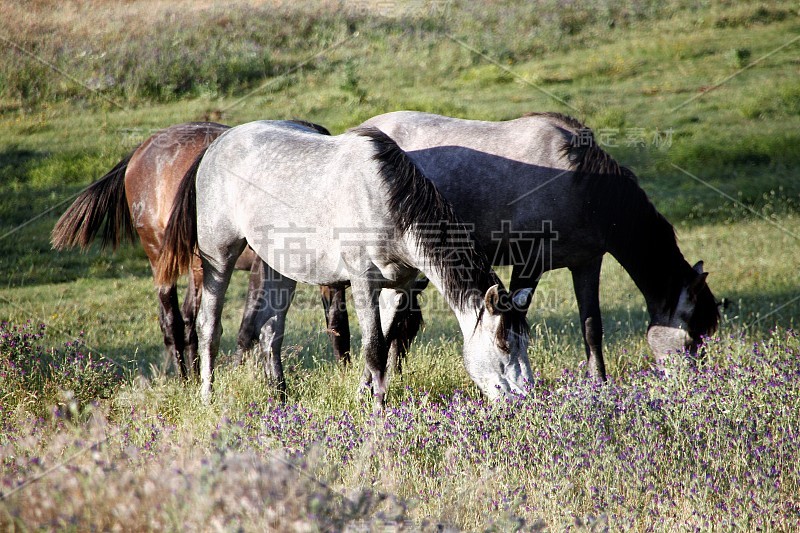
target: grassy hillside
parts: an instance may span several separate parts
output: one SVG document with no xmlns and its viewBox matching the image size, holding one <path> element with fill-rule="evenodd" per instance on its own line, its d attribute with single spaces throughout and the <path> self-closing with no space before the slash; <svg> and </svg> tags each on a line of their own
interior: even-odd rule
<svg viewBox="0 0 800 533">
<path fill-rule="evenodd" d="M 800 173 L 800 13 L 795 2 L 598 2 L 590 6 L 561 1 L 252 2 L 74 1 L 53 5 L 43 0 L 0 5 L 0 292 L 0 362 L 0 492 L 5 493 L 67 458 L 71 466 L 0 501 L 0 524 L 22 528 L 108 528 L 125 523 L 135 529 L 216 528 L 338 530 L 351 527 L 433 528 L 439 523 L 470 530 L 571 527 L 669 530 L 680 527 L 792 530 L 800 520 L 797 421 L 797 340 L 791 331 L 800 315 Z M 674 381 L 657 376 L 644 337 L 647 320 L 642 297 L 613 258 L 605 261 L 601 288 L 607 363 L 613 382 L 597 390 L 581 378 L 583 350 L 569 274 L 561 271 L 545 275 L 529 313 L 533 335 L 529 356 L 539 379 L 527 400 L 486 406 L 462 367 L 457 324 L 437 292 L 425 293 L 426 328 L 415 344 L 404 376 L 391 384 L 392 411 L 376 422 L 355 392 L 361 361 L 344 370 L 333 363 L 315 288 L 301 288 L 290 316 L 284 352 L 290 404 L 279 407 L 254 366 L 231 370 L 227 358 L 240 319 L 246 279 L 237 273 L 228 295 L 217 401 L 199 409 L 194 386 L 180 385 L 162 373 L 162 344 L 149 266 L 136 245 L 115 252 L 52 252 L 48 232 L 75 195 L 156 130 L 175 123 L 208 118 L 233 125 L 257 119 L 304 118 L 340 132 L 374 115 L 399 109 L 415 109 L 471 118 L 503 120 L 531 111 L 560 111 L 590 125 L 606 149 L 635 172 L 658 208 L 675 224 L 681 248 L 690 263 L 704 258 L 713 293 L 727 302 L 719 335 L 709 342 L 707 363 L 694 370 L 677 361 Z"/>
</svg>

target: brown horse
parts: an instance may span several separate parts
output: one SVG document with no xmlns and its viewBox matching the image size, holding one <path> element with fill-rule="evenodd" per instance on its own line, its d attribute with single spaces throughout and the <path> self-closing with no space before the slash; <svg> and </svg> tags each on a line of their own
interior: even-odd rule
<svg viewBox="0 0 800 533">
<path fill-rule="evenodd" d="M 137 233 L 152 268 L 159 255 L 165 230 L 179 185 L 183 177 L 201 153 L 220 135 L 228 130 L 229 126 L 208 122 L 195 122 L 173 126 L 155 133 L 99 180 L 83 191 L 56 224 L 52 233 L 52 245 L 57 249 L 79 246 L 85 249 L 92 243 L 105 222 L 101 242 L 103 247 L 112 246 L 115 250 L 122 241 L 134 241 Z M 167 350 L 167 363 L 173 363 L 184 378 L 197 371 L 197 339 L 195 324 L 201 293 L 203 275 L 199 260 L 194 260 L 191 265 L 187 291 L 182 310 L 179 306 L 176 285 L 158 288 L 159 320 Z M 236 268 L 251 271 L 250 290 L 237 340 L 236 362 L 240 362 L 244 352 L 256 344 L 258 333 L 251 324 L 259 306 L 258 288 L 264 271 L 262 263 L 248 246 L 236 263 Z M 349 361 L 350 335 L 347 315 L 340 313 L 344 305 L 344 286 L 338 287 L 321 287 L 327 325 L 336 358 L 344 362 Z M 298 121 L 324 134 L 330 135 L 326 129 L 317 125 Z"/>
</svg>

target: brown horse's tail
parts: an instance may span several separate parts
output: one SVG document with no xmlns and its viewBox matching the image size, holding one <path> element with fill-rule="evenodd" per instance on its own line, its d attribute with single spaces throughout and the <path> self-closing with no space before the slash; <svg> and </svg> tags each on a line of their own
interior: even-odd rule
<svg viewBox="0 0 800 533">
<path fill-rule="evenodd" d="M 85 250 L 94 240 L 100 229 L 104 225 L 101 244 L 104 249 L 110 245 L 116 250 L 122 240 L 132 242 L 136 237 L 125 192 L 125 171 L 134 151 L 122 160 L 109 172 L 82 192 L 57 222 L 51 234 L 51 241 L 54 248 L 58 250 L 78 246 Z"/>
<path fill-rule="evenodd" d="M 155 281 L 158 286 L 173 286 L 181 274 L 187 271 L 196 252 L 197 245 L 196 203 L 195 186 L 197 170 L 206 150 L 203 150 L 181 180 L 166 228 L 159 256 L 157 260 L 155 271 Z"/>
</svg>

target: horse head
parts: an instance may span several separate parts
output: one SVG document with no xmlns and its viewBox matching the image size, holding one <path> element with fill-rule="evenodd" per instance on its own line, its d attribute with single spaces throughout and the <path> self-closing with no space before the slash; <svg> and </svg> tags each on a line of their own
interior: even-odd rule
<svg viewBox="0 0 800 533">
<path fill-rule="evenodd" d="M 654 316 L 647 333 L 647 340 L 660 366 L 667 354 L 687 352 L 695 356 L 704 337 L 712 334 L 718 329 L 719 313 L 715 299 L 706 282 L 708 274 L 703 271 L 703 261 L 698 261 L 683 281 L 679 294 L 674 304 L 667 307 L 667 311 Z"/>
<path fill-rule="evenodd" d="M 471 335 L 465 332 L 464 357 L 465 366 L 469 374 L 482 391 L 491 399 L 496 399 L 508 393 L 523 394 L 526 382 L 532 381 L 533 377 L 527 355 L 529 336 L 528 326 L 524 315 L 533 289 L 523 289 L 511 295 L 499 285 L 494 285 L 485 292 L 474 330 Z"/>
</svg>

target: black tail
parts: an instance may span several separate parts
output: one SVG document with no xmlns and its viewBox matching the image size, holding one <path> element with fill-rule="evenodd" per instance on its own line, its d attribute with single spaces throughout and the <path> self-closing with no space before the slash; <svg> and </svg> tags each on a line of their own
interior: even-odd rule
<svg viewBox="0 0 800 533">
<path fill-rule="evenodd" d="M 51 241 L 54 248 L 58 250 L 78 246 L 85 250 L 94 240 L 100 228 L 104 225 L 101 244 L 104 249 L 110 245 L 115 250 L 122 241 L 133 242 L 136 237 L 126 197 L 124 180 L 127 166 L 134 152 L 132 152 L 105 175 L 82 192 L 57 222 L 51 234 Z"/>
<path fill-rule="evenodd" d="M 175 284 L 179 276 L 188 270 L 197 246 L 196 201 L 195 186 L 197 171 L 205 151 L 203 150 L 181 180 L 166 228 L 161 249 L 155 270 L 155 281 L 158 286 L 171 286 Z"/>
</svg>

